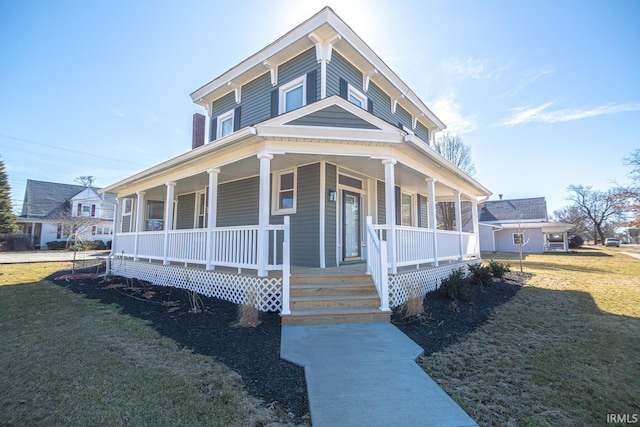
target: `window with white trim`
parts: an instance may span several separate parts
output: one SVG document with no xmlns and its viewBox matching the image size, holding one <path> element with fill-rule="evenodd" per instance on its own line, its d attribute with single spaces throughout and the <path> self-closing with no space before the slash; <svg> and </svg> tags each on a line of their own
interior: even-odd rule
<svg viewBox="0 0 640 427">
<path fill-rule="evenodd" d="M 513 233 L 513 244 L 516 245 L 524 244 L 524 237 L 523 233 Z"/>
<path fill-rule="evenodd" d="M 401 195 L 401 226 L 412 226 L 413 222 L 413 199 L 412 195 L 408 193 L 402 192 Z"/>
<path fill-rule="evenodd" d="M 280 87 L 279 114 L 285 113 L 301 107 L 305 105 L 306 95 L 306 74 Z"/>
<path fill-rule="evenodd" d="M 279 172 L 274 174 L 274 184 L 275 192 L 273 200 L 272 214 L 277 215 L 296 213 L 296 171 L 292 170 Z"/>
<path fill-rule="evenodd" d="M 362 108 L 366 109 L 367 105 L 367 97 L 359 91 L 349 84 L 348 89 L 347 99 L 354 104 Z"/>
<path fill-rule="evenodd" d="M 164 201 L 150 200 L 147 201 L 146 218 L 146 231 L 159 231 L 164 229 Z"/>
<path fill-rule="evenodd" d="M 232 133 L 233 133 L 234 117 L 234 111 L 233 109 L 217 117 L 217 139 L 219 139 Z"/>
</svg>

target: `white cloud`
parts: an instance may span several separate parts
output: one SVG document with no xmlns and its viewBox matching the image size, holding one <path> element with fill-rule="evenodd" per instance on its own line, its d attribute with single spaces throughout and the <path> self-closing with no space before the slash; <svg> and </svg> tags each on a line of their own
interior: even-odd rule
<svg viewBox="0 0 640 427">
<path fill-rule="evenodd" d="M 537 107 L 520 107 L 512 109 L 513 114 L 499 124 L 502 126 L 513 126 L 532 122 L 555 123 L 576 120 L 603 115 L 632 111 L 640 111 L 640 103 L 635 102 L 619 104 L 607 104 L 585 109 L 561 109 L 553 111 L 546 111 L 550 106 L 554 104 L 552 101 Z"/>
<path fill-rule="evenodd" d="M 148 113 L 148 119 L 153 122 L 159 122 L 161 121 L 159 117 L 153 113 Z"/>
<path fill-rule="evenodd" d="M 113 107 L 112 110 L 112 112 L 115 116 L 120 117 L 125 117 L 124 113 L 119 109 L 115 107 Z"/>
<path fill-rule="evenodd" d="M 460 75 L 465 78 L 470 78 L 478 80 L 484 80 L 493 78 L 497 76 L 497 72 L 488 70 L 487 64 L 487 60 L 474 59 L 473 57 L 470 57 L 466 60 L 460 60 L 451 58 L 444 63 L 442 67 L 444 71 Z"/>
<path fill-rule="evenodd" d="M 540 78 L 553 72 L 549 69 L 543 69 L 538 72 L 534 73 L 526 73 L 513 88 L 502 94 L 501 97 L 511 97 L 515 95 L 527 87 L 532 84 Z"/>
<path fill-rule="evenodd" d="M 431 110 L 446 124 L 449 131 L 459 134 L 469 133 L 474 131 L 478 128 L 475 115 L 463 115 L 461 106 L 457 101 L 457 96 L 453 93 L 441 97 L 429 103 Z"/>
</svg>

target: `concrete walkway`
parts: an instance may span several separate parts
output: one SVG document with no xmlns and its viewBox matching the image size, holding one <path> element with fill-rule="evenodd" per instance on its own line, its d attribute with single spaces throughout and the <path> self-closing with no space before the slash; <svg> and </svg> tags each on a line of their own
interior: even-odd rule
<svg viewBox="0 0 640 427">
<path fill-rule="evenodd" d="M 315 325 L 311 326 L 282 326 L 281 358 L 304 367 L 312 422 L 314 427 L 335 426 L 432 426 L 437 427 L 478 426 L 415 362 L 424 350 L 389 322 L 366 324 Z"/>
</svg>

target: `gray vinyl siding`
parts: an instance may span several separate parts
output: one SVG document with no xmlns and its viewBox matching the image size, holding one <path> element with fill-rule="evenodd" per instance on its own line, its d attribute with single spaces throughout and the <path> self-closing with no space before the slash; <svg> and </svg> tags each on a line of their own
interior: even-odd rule
<svg viewBox="0 0 640 427">
<path fill-rule="evenodd" d="M 216 117 L 229 111 L 235 108 L 237 105 L 235 101 L 235 95 L 233 91 L 213 102 L 213 112 L 212 117 Z"/>
<path fill-rule="evenodd" d="M 391 112 L 391 100 L 389 96 L 376 85 L 372 81 L 369 84 L 369 89 L 366 95 L 373 101 L 374 109 L 374 115 L 396 126 L 398 121 Z"/>
<path fill-rule="evenodd" d="M 334 105 L 329 107 L 292 121 L 286 124 L 292 125 L 315 126 L 342 127 L 342 128 L 379 129 L 379 128 L 364 120 L 348 112 L 340 107 Z"/>
<path fill-rule="evenodd" d="M 411 129 L 412 124 L 411 115 L 399 105 L 398 104 L 396 110 L 396 114 L 395 116 L 397 119 L 395 124 L 398 125 L 398 123 L 400 123 L 406 127 L 407 129 Z"/>
<path fill-rule="evenodd" d="M 317 72 L 316 85 L 316 91 L 319 99 L 320 89 L 320 64 L 316 61 L 315 47 L 313 47 L 279 66 L 278 71 L 278 87 L 286 84 L 293 80 L 302 76 L 314 70 Z"/>
<path fill-rule="evenodd" d="M 363 92 L 362 83 L 363 85 L 363 78 L 362 73 L 335 50 L 332 53 L 332 59 L 327 66 L 327 96 L 336 95 L 340 95 L 339 80 L 341 77 L 359 91 Z"/>
<path fill-rule="evenodd" d="M 377 181 L 377 204 L 378 224 L 386 224 L 386 210 L 385 203 L 386 205 L 385 190 L 385 185 L 383 181 Z"/>
<path fill-rule="evenodd" d="M 416 128 L 415 130 L 414 128 L 415 135 L 428 145 L 429 145 L 429 132 L 428 130 L 422 123 L 418 122 Z"/>
<path fill-rule="evenodd" d="M 319 215 L 320 203 L 320 178 L 320 163 L 310 165 L 297 168 L 297 189 L 296 214 L 291 216 L 291 261 L 292 265 L 315 267 L 319 267 L 319 230 L 320 220 Z"/>
<path fill-rule="evenodd" d="M 248 225 L 258 225 L 259 188 L 259 177 L 252 177 L 246 179 L 223 184 L 219 185 L 218 191 L 217 227 Z"/>
<path fill-rule="evenodd" d="M 331 164 L 326 164 L 326 173 L 325 177 L 326 187 L 324 190 L 327 196 L 325 204 L 325 261 L 326 267 L 332 267 L 336 266 L 336 253 L 337 249 L 336 244 L 337 221 L 336 214 L 337 216 L 336 206 L 337 202 L 328 202 L 328 189 L 337 189 L 336 184 L 335 186 L 337 169 L 335 165 Z"/>
<path fill-rule="evenodd" d="M 195 202 L 196 200 L 195 193 L 191 193 L 178 196 L 178 200 L 176 214 L 176 229 L 190 229 L 194 228 L 194 224 Z"/>
<path fill-rule="evenodd" d="M 270 74 L 267 70 L 265 74 L 248 83 L 242 87 L 242 97 L 241 128 L 254 125 L 270 118 L 270 93 L 274 88 L 271 84 Z"/>
</svg>

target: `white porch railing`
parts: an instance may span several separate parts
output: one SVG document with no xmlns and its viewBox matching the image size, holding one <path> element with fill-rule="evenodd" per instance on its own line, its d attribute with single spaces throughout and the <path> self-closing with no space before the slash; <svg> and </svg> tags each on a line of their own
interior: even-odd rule
<svg viewBox="0 0 640 427">
<path fill-rule="evenodd" d="M 381 232 L 382 228 L 374 228 L 371 215 L 366 217 L 366 233 L 368 253 L 367 260 L 367 274 L 371 275 L 373 281 L 376 287 L 381 302 L 380 311 L 390 311 L 389 304 L 388 271 L 388 265 L 387 244 L 386 240 L 381 240 L 378 233 Z"/>
<path fill-rule="evenodd" d="M 258 237 L 259 229 L 257 225 L 245 226 L 219 227 L 210 230 L 204 229 L 172 230 L 168 231 L 151 231 L 123 233 L 118 233 L 114 242 L 113 255 L 131 257 L 137 259 L 160 260 L 165 263 L 172 262 L 178 262 L 188 264 L 207 265 L 207 234 L 211 232 L 210 267 L 229 267 L 241 269 L 258 269 Z M 266 270 L 284 270 L 285 258 L 285 248 L 279 249 L 283 245 L 289 227 L 289 218 L 285 216 L 285 224 L 279 225 L 270 225 L 266 226 L 267 239 L 271 242 L 268 255 L 266 259 Z M 166 256 L 165 253 L 165 234 L 168 234 Z"/>
<path fill-rule="evenodd" d="M 436 234 L 437 236 L 438 260 L 446 260 L 460 258 L 460 235 L 457 231 L 443 230 L 437 230 Z"/>
<path fill-rule="evenodd" d="M 396 266 L 403 266 L 434 262 L 436 259 L 433 250 L 433 230 L 424 228 L 401 226 L 396 226 Z"/>
<path fill-rule="evenodd" d="M 173 261 L 189 263 L 201 264 L 206 262 L 206 230 L 202 229 L 196 229 L 192 230 L 173 230 L 169 232 L 168 253 L 167 257 L 169 261 Z"/>
</svg>

